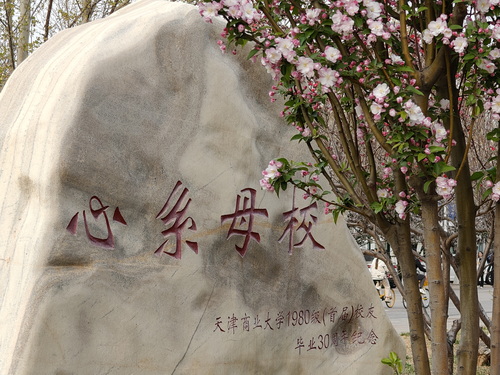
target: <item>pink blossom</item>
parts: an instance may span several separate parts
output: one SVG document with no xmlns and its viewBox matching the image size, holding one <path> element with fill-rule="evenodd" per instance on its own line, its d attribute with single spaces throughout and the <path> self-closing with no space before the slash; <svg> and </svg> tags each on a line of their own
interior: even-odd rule
<svg viewBox="0 0 500 375">
<path fill-rule="evenodd" d="M 447 137 L 447 132 L 443 125 L 440 122 L 436 121 L 433 123 L 432 124 L 432 129 L 433 131 L 437 142 L 441 142 L 443 139 Z"/>
<path fill-rule="evenodd" d="M 479 62 L 478 67 L 486 71 L 491 74 L 492 73 L 496 70 L 496 66 L 490 60 L 486 59 L 482 59 L 480 63 Z"/>
<path fill-rule="evenodd" d="M 377 194 L 378 198 L 386 198 L 390 197 L 390 193 L 389 190 L 384 188 L 385 189 L 379 189 L 377 190 Z"/>
<path fill-rule="evenodd" d="M 312 77 L 314 74 L 314 62 L 311 58 L 303 56 L 300 56 L 298 59 L 297 66 L 297 70 L 302 74 L 307 77 Z"/>
<path fill-rule="evenodd" d="M 457 53 L 463 53 L 467 47 L 468 46 L 468 42 L 466 38 L 462 37 L 457 37 L 451 44 L 451 45 Z"/>
<path fill-rule="evenodd" d="M 336 48 L 335 47 L 327 46 L 324 51 L 325 57 L 328 60 L 334 63 L 338 61 L 338 60 L 342 58 L 340 51 Z"/>
<path fill-rule="evenodd" d="M 500 58 L 500 50 L 499 48 L 495 48 L 491 50 L 488 56 L 490 59 L 495 60 Z"/>
<path fill-rule="evenodd" d="M 212 18 L 213 18 L 218 15 L 218 11 L 222 8 L 222 4 L 218 3 L 214 1 L 215 2 L 207 3 L 201 3 L 199 6 L 199 10 L 201 15 L 205 20 L 206 21 L 211 22 Z"/>
<path fill-rule="evenodd" d="M 268 178 L 264 178 L 259 181 L 262 190 L 266 190 L 271 192 L 274 191 L 274 188 L 271 184 Z"/>
<path fill-rule="evenodd" d="M 370 110 L 372 114 L 376 115 L 380 115 L 384 110 L 383 106 L 375 102 L 373 102 L 370 107 Z"/>
<path fill-rule="evenodd" d="M 500 196 L 500 181 L 496 183 L 495 183 L 492 188 L 492 194 L 496 194 L 496 195 Z"/>
<path fill-rule="evenodd" d="M 390 89 L 388 85 L 385 83 L 381 83 L 383 84 L 379 84 L 373 89 L 372 93 L 375 98 L 384 100 L 389 93 L 390 93 Z"/>
<path fill-rule="evenodd" d="M 489 11 L 491 5 L 490 0 L 477 0 L 476 3 L 476 9 L 481 13 L 485 13 Z"/>
<path fill-rule="evenodd" d="M 366 8 L 366 15 L 369 19 L 373 19 L 374 20 L 381 16 L 382 11 L 382 7 L 380 3 L 376 1 L 372 0 L 363 0 L 363 4 Z"/>
<path fill-rule="evenodd" d="M 435 21 L 431 21 L 428 25 L 428 29 L 430 33 L 434 36 L 437 36 L 443 33 L 447 27 L 446 21 L 445 21 L 441 18 L 439 18 Z"/>
<path fill-rule="evenodd" d="M 338 9 L 335 14 L 331 17 L 332 22 L 332 26 L 331 27 L 333 31 L 343 35 L 346 35 L 352 33 L 354 25 L 354 20 L 349 17 L 349 16 L 342 14 Z"/>
<path fill-rule="evenodd" d="M 315 9 L 308 9 L 306 12 L 306 17 L 308 21 L 309 25 L 313 26 L 318 20 L 321 13 L 321 9 L 317 8 L 313 8 Z"/>
<path fill-rule="evenodd" d="M 371 33 L 377 36 L 382 36 L 384 32 L 384 26 L 382 22 L 380 21 L 374 21 L 370 22 L 370 20 L 367 22 L 370 29 Z"/>
<path fill-rule="evenodd" d="M 278 50 L 274 48 L 270 48 L 265 51 L 266 58 L 273 64 L 276 64 L 281 59 L 282 55 L 282 53 Z"/>
<path fill-rule="evenodd" d="M 319 80 L 318 80 L 321 84 L 323 86 L 328 88 L 333 86 L 337 80 L 337 77 L 338 73 L 331 69 L 326 67 L 322 67 L 318 72 L 319 76 Z"/>
<path fill-rule="evenodd" d="M 404 200 L 400 200 L 396 203 L 395 208 L 395 210 L 398 214 L 399 218 L 403 220 L 406 218 L 406 214 L 405 212 L 407 205 L 408 207 L 408 202 Z"/>
<path fill-rule="evenodd" d="M 436 193 L 446 199 L 450 197 L 453 193 L 454 189 L 453 189 L 455 185 L 456 187 L 456 182 L 455 180 L 450 178 L 450 179 L 445 176 L 440 176 L 436 178 Z"/>
</svg>

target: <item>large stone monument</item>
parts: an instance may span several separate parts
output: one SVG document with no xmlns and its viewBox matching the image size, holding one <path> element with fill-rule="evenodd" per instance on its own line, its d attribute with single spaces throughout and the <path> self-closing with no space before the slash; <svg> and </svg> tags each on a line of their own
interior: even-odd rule
<svg viewBox="0 0 500 375">
<path fill-rule="evenodd" d="M 342 221 L 336 225 L 314 204 L 290 190 L 278 197 L 259 189 L 260 172 L 271 158 L 288 155 L 288 129 L 278 117 L 280 106 L 270 103 L 267 94 L 270 83 L 264 69 L 240 56 L 222 55 L 216 43 L 222 25 L 204 23 L 193 6 L 161 0 L 146 0 L 130 6 L 104 20 L 61 32 L 39 49 L 15 71 L 0 97 L 0 374 L 219 374 L 391 374 L 391 370 L 379 361 L 392 350 L 404 355 L 400 340 L 384 313 L 363 259 Z"/>
</svg>

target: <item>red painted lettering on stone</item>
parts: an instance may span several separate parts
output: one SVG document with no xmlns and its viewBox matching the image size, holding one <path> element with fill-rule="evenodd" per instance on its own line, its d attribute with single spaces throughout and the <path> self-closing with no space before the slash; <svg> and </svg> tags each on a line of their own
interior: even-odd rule
<svg viewBox="0 0 500 375">
<path fill-rule="evenodd" d="M 254 324 L 253 329 L 260 328 L 262 329 L 261 321 L 260 320 L 258 314 L 254 319 Z"/>
<path fill-rule="evenodd" d="M 243 202 L 241 202 L 241 196 L 237 194 L 236 204 L 234 213 L 221 216 L 221 224 L 231 219 L 231 224 L 226 239 L 236 235 L 245 237 L 244 241 L 242 246 L 234 245 L 239 254 L 243 257 L 248 249 L 249 242 L 252 239 L 260 243 L 260 237 L 259 233 L 253 231 L 254 216 L 257 215 L 268 217 L 268 213 L 266 209 L 259 209 L 255 208 L 255 197 L 256 193 L 255 189 L 247 188 L 240 191 L 243 193 L 248 192 L 250 196 L 248 197 L 243 197 Z"/>
<path fill-rule="evenodd" d="M 221 326 L 222 322 L 221 317 L 217 317 L 216 319 L 214 331 L 213 332 L 217 331 L 218 329 L 221 332 L 225 332 L 222 328 Z"/>
<path fill-rule="evenodd" d="M 291 256 L 294 247 L 302 248 L 307 239 L 311 241 L 313 248 L 321 250 L 325 249 L 313 236 L 311 232 L 313 226 L 317 221 L 317 217 L 310 212 L 317 209 L 317 201 L 304 208 L 300 209 L 295 206 L 295 189 L 294 191 L 292 201 L 292 210 L 283 213 L 284 221 L 288 223 L 281 237 L 277 240 L 281 243 L 288 234 L 288 252 Z M 294 243 L 293 236 L 294 232 L 298 232 L 299 230 L 304 232 L 302 239 L 298 242 Z M 301 218 L 302 222 L 298 224 Z"/>
<path fill-rule="evenodd" d="M 85 210 L 83 210 L 83 216 L 85 229 L 87 237 L 93 244 L 102 248 L 113 249 L 115 244 L 114 238 L 106 210 L 110 207 L 104 205 L 100 199 L 96 196 L 92 196 L 89 201 L 89 205 L 90 211 L 95 221 L 97 221 L 101 216 L 104 218 L 107 234 L 105 238 L 96 237 L 91 234 L 90 231 Z M 72 218 L 66 228 L 71 234 L 76 235 L 77 231 L 79 216 L 79 211 Z M 116 207 L 113 216 L 113 220 L 126 226 L 127 224 L 118 207 Z"/>
<path fill-rule="evenodd" d="M 235 333 L 235 329 L 238 327 L 237 324 L 238 318 L 236 317 L 235 316 L 233 312 L 232 316 L 228 317 L 228 328 L 227 326 L 228 332 L 232 330 L 233 335 Z"/>
<path fill-rule="evenodd" d="M 243 323 L 242 325 L 243 331 L 249 332 L 250 324 L 250 316 L 248 316 L 245 312 L 245 316 L 242 318 L 241 319 Z"/>
<path fill-rule="evenodd" d="M 376 319 L 378 318 L 374 315 L 374 305 L 373 307 L 372 303 L 368 309 L 368 311 L 366 316 L 367 317 L 365 318 L 372 317 Z"/>
<path fill-rule="evenodd" d="M 268 311 L 267 315 L 267 319 L 265 321 L 266 324 L 264 328 L 265 329 L 269 328 L 270 330 L 274 330 L 271 325 L 270 323 L 271 319 L 270 317 L 270 313 Z"/>
<path fill-rule="evenodd" d="M 301 337 L 300 336 L 297 340 L 297 347 L 296 345 L 295 349 L 298 349 L 299 355 L 301 354 L 301 350 L 304 346 L 303 338 Z"/>
<path fill-rule="evenodd" d="M 166 239 L 154 253 L 157 254 L 165 253 L 177 259 L 181 259 L 182 233 L 186 228 L 192 231 L 197 230 L 195 221 L 190 217 L 184 218 L 191 202 L 191 199 L 186 197 L 189 192 L 190 191 L 186 188 L 181 189 L 182 182 L 178 181 L 170 194 L 165 204 L 156 217 L 156 219 L 160 219 L 165 225 L 170 227 L 161 232 Z M 176 241 L 174 253 L 164 251 L 165 247 L 169 240 L 168 236 L 174 236 Z M 184 242 L 198 255 L 198 246 L 197 242 L 189 241 Z M 173 204 L 174 196 L 178 198 Z"/>
<path fill-rule="evenodd" d="M 279 311 L 275 320 L 278 329 L 282 328 L 281 327 L 281 325 L 283 325 L 285 320 L 284 313 L 285 312 L 281 311 L 280 312 Z"/>
<path fill-rule="evenodd" d="M 369 343 L 373 345 L 376 344 L 378 337 L 372 329 L 368 335 L 367 339 L 366 339 Z"/>
<path fill-rule="evenodd" d="M 364 318 L 363 313 L 364 308 L 363 307 L 361 304 L 358 304 L 354 312 L 354 317 L 355 319 L 360 318 Z"/>
<path fill-rule="evenodd" d="M 314 337 L 312 337 L 309 342 L 308 348 L 307 351 L 318 349 L 318 347 L 316 345 Z M 319 349 L 321 349 L 320 347 Z"/>
</svg>

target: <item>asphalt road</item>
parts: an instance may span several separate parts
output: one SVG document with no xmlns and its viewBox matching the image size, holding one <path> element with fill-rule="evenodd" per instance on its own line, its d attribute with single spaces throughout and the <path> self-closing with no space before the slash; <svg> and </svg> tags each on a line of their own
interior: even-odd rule
<svg viewBox="0 0 500 375">
<path fill-rule="evenodd" d="M 386 312 L 398 333 L 405 333 L 409 332 L 406 310 L 402 303 L 402 297 L 396 289 L 396 301 L 393 308 L 384 307 Z M 492 294 L 493 290 L 491 286 L 486 285 L 482 288 L 478 287 L 479 300 L 488 316 L 491 317 L 492 311 Z M 453 321 L 459 318 L 458 310 L 456 309 L 454 305 L 450 304 L 448 323 L 448 328 L 452 326 Z M 459 284 L 452 284 L 452 287 L 459 296 Z"/>
</svg>

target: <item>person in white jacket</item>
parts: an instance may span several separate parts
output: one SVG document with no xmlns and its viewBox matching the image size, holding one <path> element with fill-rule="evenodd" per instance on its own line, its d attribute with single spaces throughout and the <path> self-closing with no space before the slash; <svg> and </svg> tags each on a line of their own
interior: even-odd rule
<svg viewBox="0 0 500 375">
<path fill-rule="evenodd" d="M 390 284 L 387 275 L 388 269 L 385 263 L 377 258 L 374 258 L 371 264 L 370 270 L 372 277 L 373 281 L 380 281 L 380 285 L 384 288 L 384 294 L 386 299 L 391 299 L 392 297 L 390 293 Z"/>
</svg>

